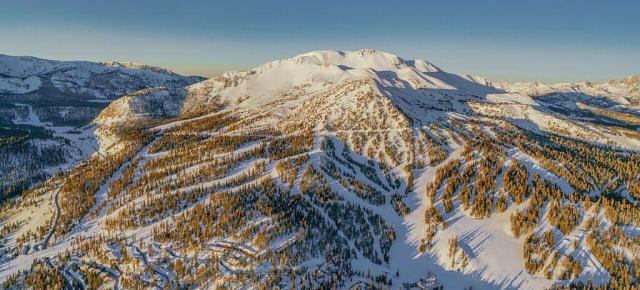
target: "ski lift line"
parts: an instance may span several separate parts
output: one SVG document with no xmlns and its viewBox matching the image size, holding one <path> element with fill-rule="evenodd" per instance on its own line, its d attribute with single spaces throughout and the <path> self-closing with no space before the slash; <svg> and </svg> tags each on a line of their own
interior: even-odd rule
<svg viewBox="0 0 640 290">
<path fill-rule="evenodd" d="M 90 147 L 95 150 L 98 154 L 104 158 L 106 158 L 106 156 L 101 153 L 100 150 L 91 144 L 89 144 Z"/>
</svg>

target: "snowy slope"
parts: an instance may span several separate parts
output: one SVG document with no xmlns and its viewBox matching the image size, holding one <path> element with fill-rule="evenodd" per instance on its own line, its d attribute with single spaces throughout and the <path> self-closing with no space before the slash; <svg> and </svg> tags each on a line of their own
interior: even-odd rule
<svg viewBox="0 0 640 290">
<path fill-rule="evenodd" d="M 138 120 L 168 117 L 175 117 L 181 113 L 186 90 L 182 88 L 172 88 L 156 87 L 138 91 L 132 94 L 123 96 L 113 102 L 98 115 L 95 122 L 101 125 L 111 125 L 130 121 L 134 122 Z"/>
<path fill-rule="evenodd" d="M 180 87 L 202 80 L 198 77 L 185 77 L 167 70 L 146 65 L 130 63 L 108 62 L 97 63 L 84 61 L 58 61 L 41 59 L 27 56 L 20 57 L 16 56 L 0 55 L 0 97 L 12 96 L 31 93 L 41 97 L 63 95 L 69 97 L 88 99 L 112 99 L 148 87 L 164 86 L 169 87 Z"/>
<path fill-rule="evenodd" d="M 289 58 L 270 62 L 245 72 L 228 72 L 220 76 L 188 87 L 193 93 L 188 96 L 185 105 L 185 111 L 190 111 L 207 102 L 236 101 L 240 98 L 250 98 L 239 106 L 241 107 L 259 106 L 278 98 L 295 88 L 301 88 L 307 94 L 320 91 L 325 84 L 337 84 L 343 81 L 371 79 L 382 88 L 397 88 L 409 91 L 426 90 L 443 90 L 460 91 L 476 95 L 480 95 L 498 91 L 474 80 L 447 73 L 423 60 L 406 60 L 391 54 L 374 50 L 364 49 L 359 51 L 315 51 Z M 222 96 L 222 101 L 215 97 Z"/>
<path fill-rule="evenodd" d="M 65 263 L 66 280 L 85 282 L 75 271 L 88 271 L 77 265 L 97 263 L 118 273 L 104 280 L 114 284 L 134 280 L 147 288 L 184 287 L 210 288 L 328 288 L 377 287 L 393 289 L 414 286 L 436 277 L 438 285 L 453 289 L 540 289 L 577 282 L 607 283 L 614 275 L 587 242 L 595 230 L 622 232 L 631 242 L 618 244 L 616 250 L 631 254 L 639 227 L 636 221 L 616 221 L 599 206 L 587 207 L 583 198 L 610 195 L 637 202 L 628 192 L 630 182 L 637 181 L 640 139 L 637 133 L 637 82 L 632 78 L 620 82 L 547 85 L 534 83 L 494 84 L 480 77 L 451 74 L 426 61 L 404 59 L 385 52 L 366 49 L 358 51 L 314 51 L 285 59 L 275 60 L 243 72 L 231 72 L 182 88 L 154 87 L 130 93 L 113 102 L 94 120 L 99 129 L 113 129 L 99 144 L 110 157 L 125 152 L 127 157 L 102 180 L 86 213 L 63 228 L 56 226 L 50 248 L 28 250 L 9 258 L 15 267 L 0 269 L 0 279 L 7 281 L 39 259 L 50 257 L 55 263 Z M 525 177 L 518 181 L 531 187 L 536 175 L 549 184 L 549 200 L 542 201 L 530 231 L 516 238 L 511 217 L 535 203 L 531 193 L 517 203 L 505 185 L 506 174 L 516 162 L 522 164 Z M 577 207 L 580 216 L 566 234 L 549 222 L 553 201 Z M 26 197 L 30 211 L 55 213 L 61 211 L 43 198 L 55 199 L 56 184 L 42 194 Z M 531 238 L 549 232 L 556 241 L 542 250 L 559 258 L 554 262 L 543 254 L 522 255 Z M 118 135 L 118 128 L 153 120 L 144 145 Z M 74 253 L 70 262 L 57 257 L 83 237 L 93 239 L 84 246 L 93 249 Z M 472 188 L 471 209 L 463 208 L 462 186 L 450 187 L 454 180 Z M 47 224 L 44 219 L 26 222 L 18 233 Z M 62 183 L 87 169 L 80 166 L 56 181 Z M 24 211 L 11 210 L 8 221 L 25 220 Z M 145 67 L 130 64 L 107 63 L 110 68 Z M 478 193 L 484 185 L 490 201 L 488 207 Z M 531 260 L 541 260 L 543 270 L 531 271 Z M 444 194 L 452 194 L 451 208 L 446 210 Z M 507 196 L 503 211 L 498 211 L 498 198 Z M 489 215 L 472 213 L 484 206 Z M 593 160 L 584 159 L 584 151 L 594 154 Z M 452 255 L 450 239 L 458 241 Z M 592 225 L 588 221 L 592 216 L 599 219 Z M 448 176 L 444 169 L 455 168 Z"/>
<path fill-rule="evenodd" d="M 631 77 L 621 80 L 613 80 L 609 82 L 597 83 L 587 81 L 583 82 L 573 83 L 544 84 L 535 82 L 495 83 L 494 85 L 509 92 L 517 93 L 544 99 L 551 98 L 555 96 L 569 102 L 579 101 L 601 105 L 601 106 L 633 109 L 638 110 L 640 103 L 640 91 L 638 91 L 638 77 Z"/>
<path fill-rule="evenodd" d="M 365 49 L 358 51 L 315 51 L 284 59 L 272 61 L 246 72 L 228 72 L 218 77 L 207 80 L 189 87 L 184 107 L 184 113 L 194 112 L 211 105 L 232 104 L 235 110 L 250 110 L 275 103 L 284 104 L 284 100 L 295 98 L 289 105 L 303 102 L 310 97 L 332 89 L 347 81 L 370 80 L 375 83 L 377 93 L 387 96 L 400 109 L 415 119 L 426 122 L 441 115 L 454 112 L 467 114 L 472 112 L 517 119 L 520 126 L 531 130 L 566 131 L 580 138 L 605 144 L 612 143 L 628 149 L 640 149 L 640 143 L 636 140 L 626 141 L 606 133 L 596 124 L 583 124 L 585 111 L 580 108 L 582 103 L 616 112 L 636 112 L 640 107 L 640 95 L 637 91 L 637 83 L 630 77 L 626 82 L 561 84 L 551 85 L 536 83 L 492 83 L 480 77 L 455 75 L 444 71 L 426 61 L 420 60 L 406 60 L 386 52 Z M 332 112 L 331 108 L 326 108 L 325 112 Z M 566 111 L 577 112 L 572 115 Z"/>
<path fill-rule="evenodd" d="M 0 139 L 0 156 L 4 159 L 0 163 L 0 195 L 10 194 L 21 191 L 22 187 L 35 183 L 93 154 L 99 147 L 96 140 L 96 126 L 88 126 L 92 121 L 108 103 L 121 96 L 134 93 L 142 89 L 161 87 L 178 92 L 182 87 L 202 80 L 204 78 L 183 76 L 165 69 L 142 64 L 122 62 L 55 61 L 26 56 L 22 57 L 4 55 L 0 55 L 0 127 L 4 130 Z M 165 105 L 165 101 L 155 101 L 156 113 L 179 113 L 183 101 L 175 101 L 173 106 Z M 6 138 L 17 142 L 3 146 Z M 140 105 L 139 107 L 151 110 L 149 106 Z"/>
</svg>

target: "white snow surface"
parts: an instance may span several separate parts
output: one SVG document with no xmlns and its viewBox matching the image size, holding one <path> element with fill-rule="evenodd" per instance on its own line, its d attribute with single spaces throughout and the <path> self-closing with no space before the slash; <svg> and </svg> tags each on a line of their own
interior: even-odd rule
<svg viewBox="0 0 640 290">
<path fill-rule="evenodd" d="M 168 70 L 141 64 L 113 62 L 106 62 L 98 63 L 86 61 L 61 61 L 49 60 L 28 56 L 12 56 L 0 54 L 0 94 L 22 94 L 34 92 L 46 84 L 51 85 L 63 92 L 91 96 L 95 98 L 115 98 L 127 93 L 131 93 L 143 87 L 170 86 L 183 86 L 202 80 L 198 77 L 184 77 Z"/>
<path fill-rule="evenodd" d="M 172 89 L 160 87 L 141 90 L 135 93 L 121 97 L 113 102 L 98 115 L 95 122 L 102 125 L 112 125 L 129 121 L 134 121 L 153 118 L 164 117 L 174 117 L 181 113 L 185 94 L 185 90 L 181 88 Z"/>
<path fill-rule="evenodd" d="M 285 59 L 275 60 L 259 66 L 249 71 L 240 72 L 236 71 L 227 72 L 220 76 L 190 86 L 185 106 L 185 111 L 192 111 L 218 97 L 222 97 L 223 101 L 236 102 L 241 98 L 249 97 L 249 101 L 244 102 L 238 107 L 255 107 L 263 105 L 298 87 L 308 94 L 324 89 L 323 84 L 336 84 L 346 80 L 355 80 L 372 79 L 381 87 L 390 87 L 410 90 L 427 89 L 457 91 L 480 95 L 498 91 L 473 78 L 446 73 L 428 62 L 421 60 L 405 60 L 389 53 L 367 49 L 357 51 L 314 51 Z"/>
<path fill-rule="evenodd" d="M 112 103 L 95 122 L 101 125 L 108 125 L 155 116 L 175 116 L 183 112 L 190 112 L 217 102 L 227 103 L 227 109 L 245 113 L 268 111 L 281 118 L 290 117 L 305 101 L 324 97 L 332 107 L 322 108 L 332 122 L 339 115 L 353 113 L 356 92 L 372 90 L 387 97 L 387 101 L 418 120 L 426 121 L 438 114 L 449 116 L 469 111 L 460 101 L 474 99 L 478 104 L 473 111 L 512 119 L 523 128 L 536 131 L 549 129 L 551 123 L 560 126 L 575 134 L 595 134 L 594 130 L 545 109 L 546 104 L 537 98 L 548 94 L 580 93 L 567 98 L 585 99 L 587 93 L 602 95 L 617 106 L 629 106 L 634 104 L 634 94 L 624 97 L 628 84 L 612 84 L 594 85 L 587 83 L 567 85 L 546 85 L 535 83 L 493 84 L 480 77 L 455 75 L 445 72 L 428 62 L 420 60 L 406 60 L 388 53 L 367 49 L 357 51 L 314 51 L 289 58 L 270 62 L 245 72 L 228 72 L 220 76 L 189 86 L 185 92 L 174 92 L 164 88 L 150 89 L 126 96 Z M 434 272 L 448 288 L 459 289 L 473 285 L 474 289 L 514 288 L 541 289 L 549 287 L 554 281 L 526 273 L 522 256 L 522 239 L 515 239 L 509 229 L 509 215 L 518 208 L 513 206 L 503 213 L 496 213 L 487 219 L 474 219 L 461 210 L 456 199 L 456 210 L 445 217 L 449 227 L 436 235 L 433 251 L 422 254 L 417 250 L 425 232 L 424 213 L 427 206 L 426 185 L 434 179 L 437 166 L 416 171 L 415 191 L 405 198 L 412 211 L 407 217 L 398 217 L 389 204 L 379 207 L 368 204 L 350 192 L 340 188 L 336 181 L 330 185 L 346 199 L 371 210 L 395 226 L 397 238 L 390 252 L 391 260 L 388 265 L 375 265 L 364 259 L 355 260 L 355 268 L 366 271 L 368 267 L 375 273 L 401 271 L 400 282 L 413 282 L 428 272 Z M 34 258 L 49 256 L 64 251 L 77 231 L 50 248 L 29 256 L 20 256 L 14 263 L 14 268 L 0 270 L 0 280 L 20 269 L 26 269 Z M 454 236 L 460 237 L 460 246 L 470 257 L 470 264 L 462 273 L 448 270 L 447 240 Z M 511 151 L 508 158 L 521 160 L 530 172 L 535 172 L 556 183 L 566 192 L 572 191 L 568 183 L 546 171 L 530 157 L 521 152 Z M 30 63 L 30 57 L 11 67 L 13 78 L 26 77 L 25 71 L 49 72 L 58 64 L 46 62 L 38 64 Z M 589 254 L 585 254 L 585 273 L 601 280 L 607 275 Z M 88 235 L 97 235 L 103 230 L 103 215 L 94 220 L 83 220 L 81 228 Z M 308 166 L 319 166 L 322 153 L 319 147 L 320 137 L 333 137 L 332 132 L 316 132 L 316 142 Z M 347 93 L 321 93 L 338 88 L 344 81 L 371 80 Z M 392 136 L 403 132 L 397 122 L 390 122 L 379 131 Z M 145 67 L 133 64 L 109 63 L 103 69 Z M 148 236 L 154 224 L 132 231 L 138 236 Z M 452 107 L 445 113 L 420 107 L 418 104 L 440 108 L 450 103 Z M 459 158 L 463 147 L 454 145 L 448 160 Z M 155 127 L 161 131 L 188 121 L 182 120 Z M 137 155 L 145 161 L 156 157 L 144 149 Z M 569 239 L 581 238 L 581 233 L 575 232 L 561 243 L 569 243 Z M 238 174 L 250 164 L 242 164 L 233 174 Z M 98 190 L 98 198 L 105 194 L 105 187 Z M 629 142 L 627 146 L 640 148 L 640 144 Z M 605 142 L 608 136 L 598 135 Z M 355 129 L 347 133 L 363 132 Z M 117 178 L 121 169 L 110 180 Z M 75 77 L 82 78 L 80 70 Z M 361 114 L 374 114 L 372 110 Z M 358 179 L 367 179 L 359 174 Z"/>
</svg>

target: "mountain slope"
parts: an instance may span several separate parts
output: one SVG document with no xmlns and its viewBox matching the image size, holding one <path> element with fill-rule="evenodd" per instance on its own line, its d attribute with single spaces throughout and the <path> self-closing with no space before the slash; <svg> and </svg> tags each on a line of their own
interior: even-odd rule
<svg viewBox="0 0 640 290">
<path fill-rule="evenodd" d="M 41 277 L 49 277 L 55 283 L 77 285 L 95 283 L 111 287 L 140 288 L 330 288 L 375 287 L 391 289 L 420 286 L 485 289 L 504 288 L 541 289 L 591 282 L 616 288 L 637 286 L 637 235 L 639 231 L 640 155 L 637 150 L 637 112 L 622 100 L 628 93 L 590 96 L 586 89 L 567 100 L 558 98 L 559 87 L 535 95 L 478 78 L 450 74 L 425 61 L 406 60 L 384 52 L 363 50 L 354 52 L 316 51 L 265 64 L 245 72 L 230 72 L 176 91 L 160 88 L 144 90 L 113 102 L 95 122 L 114 136 L 114 149 L 105 156 L 96 156 L 24 194 L 18 206 L 4 210 L 9 267 L 0 272 L 6 286 L 27 287 L 41 284 Z M 28 211 L 43 212 L 42 218 L 28 220 Z M 73 248 L 68 258 L 62 253 Z"/>
<path fill-rule="evenodd" d="M 201 80 L 201 77 L 185 77 L 164 69 L 139 64 L 111 62 L 97 63 L 82 61 L 57 61 L 41 59 L 33 57 L 20 57 L 0 55 L 0 202 L 60 170 L 69 167 L 94 153 L 99 147 L 91 121 L 113 100 L 123 95 L 133 93 L 141 89 L 161 86 L 170 89 L 177 89 Z"/>
<path fill-rule="evenodd" d="M 144 88 L 161 86 L 180 87 L 202 80 L 198 77 L 185 77 L 167 70 L 146 65 L 130 63 L 108 62 L 96 63 L 84 61 L 57 61 L 41 59 L 33 57 L 20 57 L 4 55 L 0 55 L 0 98 L 15 98 L 20 97 L 21 101 L 45 97 L 49 98 L 74 99 L 113 99 L 136 91 Z"/>
</svg>

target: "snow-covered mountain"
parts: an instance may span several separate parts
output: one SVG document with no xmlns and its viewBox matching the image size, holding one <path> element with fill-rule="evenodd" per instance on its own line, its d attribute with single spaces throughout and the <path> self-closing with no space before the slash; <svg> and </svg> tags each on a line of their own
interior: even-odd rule
<svg viewBox="0 0 640 290">
<path fill-rule="evenodd" d="M 316 51 L 267 63 L 245 72 L 231 72 L 182 88 L 151 87 L 122 97 L 103 110 L 94 122 L 104 140 L 100 145 L 103 156 L 96 156 L 24 194 L 16 207 L 4 210 L 7 238 L 4 259 L 13 265 L 0 271 L 6 287 L 37 287 L 44 277 L 60 285 L 100 285 L 117 288 L 323 288 L 358 289 L 373 287 L 385 289 L 407 288 L 542 289 L 552 287 L 575 287 L 589 283 L 615 288 L 638 287 L 638 234 L 640 230 L 640 142 L 637 83 L 633 78 L 612 82 L 547 85 L 535 83 L 493 83 L 480 77 L 453 75 L 424 60 L 408 60 L 377 50 L 354 51 Z M 38 218 L 28 219 L 29 212 L 39 213 Z"/>
<path fill-rule="evenodd" d="M 141 64 L 113 62 L 104 62 L 98 63 L 83 61 L 58 61 L 42 59 L 28 56 L 16 56 L 0 55 L 0 98 L 18 97 L 30 99 L 39 98 L 88 99 L 104 99 L 111 100 L 144 88 L 161 86 L 170 87 L 183 87 L 203 79 L 199 77 L 185 77 L 164 69 Z"/>
<path fill-rule="evenodd" d="M 175 88 L 155 87 L 138 91 L 132 94 L 123 96 L 113 102 L 98 115 L 95 122 L 101 125 L 111 125 L 118 124 L 145 119 L 154 119 L 178 116 L 182 112 L 182 108 L 186 92 L 185 88 Z"/>
<path fill-rule="evenodd" d="M 621 80 L 614 80 L 603 83 L 586 82 L 572 83 L 544 84 L 532 82 L 506 83 L 498 83 L 493 85 L 509 92 L 515 93 L 519 93 L 534 97 L 543 97 L 552 98 L 555 96 L 568 102 L 587 102 L 594 103 L 599 106 L 603 106 L 613 108 L 634 110 L 636 111 L 640 110 L 640 96 L 638 76 L 634 76 Z"/>
<path fill-rule="evenodd" d="M 215 78 L 190 86 L 184 107 L 185 112 L 195 112 L 213 105 L 232 104 L 236 110 L 246 110 L 288 103 L 296 105 L 314 97 L 318 93 L 336 90 L 350 81 L 370 80 L 354 86 L 369 86 L 375 94 L 382 95 L 415 121 L 427 122 L 439 116 L 454 113 L 485 113 L 489 115 L 512 118 L 521 126 L 549 131 L 567 130 L 586 140 L 605 144 L 612 143 L 629 149 L 640 149 L 640 144 L 637 139 L 620 138 L 616 135 L 598 126 L 601 121 L 616 126 L 616 119 L 600 115 L 594 117 L 593 108 L 604 108 L 616 113 L 640 113 L 640 95 L 637 90 L 637 83 L 630 77 L 626 82 L 561 84 L 549 85 L 537 83 L 491 83 L 482 78 L 450 74 L 425 61 L 419 60 L 405 60 L 394 55 L 374 50 L 362 50 L 353 52 L 317 51 L 303 54 L 287 59 L 273 61 L 246 72 L 229 72 Z M 335 112 L 339 103 L 329 101 L 324 110 L 315 110 L 322 113 Z M 589 125 L 581 123 L 585 118 L 595 122 Z M 354 99 L 346 99 L 344 103 L 355 104 Z M 284 112 L 293 112 L 285 107 L 278 109 Z"/>
<path fill-rule="evenodd" d="M 95 128 L 90 122 L 113 100 L 121 96 L 149 88 L 162 87 L 172 90 L 178 90 L 187 85 L 203 80 L 203 78 L 182 76 L 168 70 L 140 64 L 115 62 L 57 61 L 28 57 L 0 55 L 0 201 L 37 181 L 42 180 L 61 169 L 66 168 L 94 153 L 98 147 L 95 134 Z"/>
<path fill-rule="evenodd" d="M 188 98 L 185 107 L 186 111 L 196 110 L 202 103 L 202 94 L 209 97 L 206 101 L 223 102 L 227 101 L 232 102 L 249 97 L 256 98 L 239 107 L 246 107 L 272 101 L 293 89 L 303 86 L 310 86 L 310 88 L 301 88 L 308 93 L 323 90 L 325 85 L 338 84 L 344 81 L 357 80 L 372 80 L 382 87 L 411 90 L 440 90 L 463 91 L 476 96 L 498 91 L 471 77 L 463 77 L 445 72 L 425 61 L 419 60 L 405 60 L 399 57 L 388 53 L 372 50 L 362 50 L 353 52 L 329 51 L 316 51 L 281 60 L 276 60 L 257 67 L 247 72 L 228 72 L 218 77 L 191 86 L 190 90 L 196 92 L 190 95 L 195 98 Z M 223 97 L 220 101 L 217 96 Z"/>
</svg>

